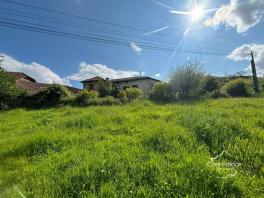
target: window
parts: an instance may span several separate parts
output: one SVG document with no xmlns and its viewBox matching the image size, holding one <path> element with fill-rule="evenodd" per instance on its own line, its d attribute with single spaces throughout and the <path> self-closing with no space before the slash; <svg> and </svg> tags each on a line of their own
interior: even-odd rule
<svg viewBox="0 0 264 198">
<path fill-rule="evenodd" d="M 94 90 L 94 85 L 92 84 L 89 85 L 89 90 Z"/>
</svg>

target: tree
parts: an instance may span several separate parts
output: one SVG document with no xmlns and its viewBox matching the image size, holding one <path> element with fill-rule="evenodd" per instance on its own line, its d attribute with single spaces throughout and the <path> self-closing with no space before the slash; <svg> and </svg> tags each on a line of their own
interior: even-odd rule
<svg viewBox="0 0 264 198">
<path fill-rule="evenodd" d="M 169 81 L 169 83 L 172 87 L 173 93 L 179 98 L 185 98 L 193 96 L 197 96 L 199 92 L 199 89 L 201 85 L 204 75 L 204 73 L 200 64 L 201 63 L 195 62 L 190 62 L 178 68 L 171 74 Z"/>
<path fill-rule="evenodd" d="M 11 107 L 12 106 L 14 106 L 17 99 L 23 92 L 19 89 L 17 88 L 16 83 L 14 79 L 8 75 L 2 67 L 0 67 L 0 109 L 7 109 Z"/>
<path fill-rule="evenodd" d="M 112 92 L 112 85 L 111 80 L 110 82 L 107 78 L 106 80 L 101 80 L 99 83 L 99 87 L 98 92 L 100 97 L 103 97 L 110 96 Z"/>
</svg>

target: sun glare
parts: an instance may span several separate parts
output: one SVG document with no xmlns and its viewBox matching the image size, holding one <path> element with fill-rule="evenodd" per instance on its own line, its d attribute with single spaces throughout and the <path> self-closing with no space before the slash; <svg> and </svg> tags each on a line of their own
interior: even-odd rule
<svg viewBox="0 0 264 198">
<path fill-rule="evenodd" d="M 191 20 L 194 22 L 200 21 L 203 17 L 204 15 L 204 9 L 200 6 L 196 6 L 198 7 L 194 7 L 191 11 L 190 13 L 191 17 Z"/>
</svg>

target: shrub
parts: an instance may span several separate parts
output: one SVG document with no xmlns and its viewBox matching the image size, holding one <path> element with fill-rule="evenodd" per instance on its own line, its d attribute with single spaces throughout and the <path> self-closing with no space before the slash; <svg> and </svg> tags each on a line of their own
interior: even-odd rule
<svg viewBox="0 0 264 198">
<path fill-rule="evenodd" d="M 111 96 L 107 96 L 107 97 L 100 98 L 96 98 L 90 99 L 88 100 L 86 106 L 98 106 L 102 105 L 103 107 L 103 105 L 107 106 L 111 105 L 118 104 L 117 100 L 115 100 L 115 98 Z"/>
<path fill-rule="evenodd" d="M 77 96 L 74 103 L 79 106 L 85 106 L 89 105 L 90 102 L 88 101 L 98 98 L 98 94 L 99 95 L 97 91 L 89 91 L 89 92 L 86 90 L 83 91 L 77 95 Z"/>
<path fill-rule="evenodd" d="M 23 91 L 17 88 L 15 80 L 12 78 L 0 67 L 0 110 L 4 110 L 17 106 L 19 102 L 18 101 L 19 97 L 23 95 L 24 93 Z"/>
<path fill-rule="evenodd" d="M 171 101 L 173 100 L 174 96 L 174 95 L 172 91 L 172 86 L 166 82 L 157 83 L 154 87 L 152 92 L 150 96 L 150 98 L 156 101 L 166 102 Z"/>
<path fill-rule="evenodd" d="M 135 88 L 127 88 L 125 91 L 125 92 L 127 96 L 129 101 L 136 99 L 142 96 L 143 95 L 143 91 L 141 89 Z"/>
<path fill-rule="evenodd" d="M 173 93 L 179 98 L 185 98 L 198 96 L 203 77 L 204 77 L 204 73 L 199 63 L 193 62 L 195 63 L 189 63 L 181 67 L 180 67 L 173 72 L 170 77 L 169 83 L 172 87 Z"/>
<path fill-rule="evenodd" d="M 110 96 L 106 96 L 108 97 L 100 98 L 99 101 L 98 105 L 112 105 L 117 104 L 117 102 L 114 97 Z"/>
<path fill-rule="evenodd" d="M 112 92 L 112 83 L 108 80 L 106 78 L 105 82 L 104 80 L 101 80 L 99 83 L 99 87 L 98 92 L 100 97 L 103 97 L 110 96 Z"/>
<path fill-rule="evenodd" d="M 53 84 L 54 85 L 49 85 L 47 88 L 43 89 L 34 95 L 30 97 L 28 97 L 30 103 L 28 105 L 31 107 L 35 108 L 50 107 L 54 107 L 59 105 L 63 98 L 69 95 L 70 95 L 68 91 L 65 87 L 61 85 Z"/>
<path fill-rule="evenodd" d="M 201 85 L 201 89 L 200 90 L 201 94 L 206 94 L 208 92 L 217 92 L 217 91 L 219 88 L 219 84 L 216 78 L 212 76 L 208 76 L 204 78 Z"/>
<path fill-rule="evenodd" d="M 218 90 L 215 90 L 211 92 L 206 92 L 205 95 L 206 97 L 217 98 L 228 98 L 229 96 L 227 93 L 221 90 L 217 89 Z"/>
<path fill-rule="evenodd" d="M 228 94 L 233 97 L 237 97 L 241 96 L 243 97 L 250 96 L 252 93 L 252 87 L 250 85 L 250 81 L 245 79 L 240 78 L 238 79 L 232 80 L 225 84 L 222 88 L 222 90 Z"/>
<path fill-rule="evenodd" d="M 117 97 L 121 103 L 125 103 L 129 100 L 128 99 L 127 95 L 125 91 L 122 91 L 118 93 Z"/>
</svg>

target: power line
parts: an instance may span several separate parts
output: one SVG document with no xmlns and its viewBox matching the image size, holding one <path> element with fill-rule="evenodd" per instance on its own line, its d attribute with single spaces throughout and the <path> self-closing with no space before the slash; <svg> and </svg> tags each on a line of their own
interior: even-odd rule
<svg viewBox="0 0 264 198">
<path fill-rule="evenodd" d="M 16 20 L 2 17 L 2 19 L 8 20 L 9 21 L 18 22 L 24 24 L 29 24 L 35 26 L 43 27 L 46 28 L 50 28 L 58 30 L 56 27 L 53 27 L 45 25 L 38 24 L 25 21 L 21 20 Z M 102 37 L 103 36 L 103 39 L 108 38 L 106 39 L 116 40 L 116 38 L 108 36 L 90 34 L 86 34 L 82 32 L 75 31 L 72 33 L 77 33 L 79 37 L 80 36 L 87 36 L 91 37 L 102 38 Z M 173 46 L 159 45 L 151 43 L 143 42 L 140 41 L 136 43 L 140 45 L 140 46 L 145 45 L 143 46 L 148 46 L 162 48 L 173 48 Z M 126 39 L 118 39 L 118 41 L 127 42 L 125 43 L 130 43 L 130 41 Z M 215 53 L 216 51 L 220 53 L 220 52 L 224 53 L 226 51 L 218 50 L 214 50 Z M 97 37 L 100 36 L 101 36 L 101 37 Z"/>
<path fill-rule="evenodd" d="M 92 31 L 91 27 L 87 27 L 86 24 L 82 24 L 70 21 L 67 21 L 59 19 L 54 19 L 49 17 L 38 15 L 37 15 L 33 13 L 22 12 L 17 10 L 7 9 L 3 11 L 3 9 L 6 9 L 0 7 L 1 13 L 7 14 L 9 15 L 22 17 L 31 19 L 35 20 L 34 19 L 41 21 L 62 25 L 67 25 L 68 28 L 70 24 L 71 26 L 87 30 L 90 32 Z M 136 34 L 119 31 L 115 31 L 107 29 L 99 28 L 101 29 L 94 29 L 98 32 L 110 34 L 115 35 L 122 37 L 126 37 L 127 39 L 127 36 L 131 35 L 133 39 L 137 41 L 137 39 L 155 42 L 156 43 L 161 43 L 160 38 L 159 40 L 148 38 L 143 38 Z M 171 42 L 166 42 L 162 41 L 162 44 L 168 44 L 172 46 L 178 45 Z M 218 46 L 211 44 L 206 44 L 206 45 L 213 46 L 214 49 L 214 46 L 218 47 Z M 205 44 L 204 43 L 197 41 L 192 41 L 192 42 Z"/>
<path fill-rule="evenodd" d="M 79 19 L 80 19 L 97 23 L 99 23 L 112 26 L 114 27 L 118 27 L 120 28 L 133 30 L 135 31 L 148 32 L 148 31 L 138 27 L 135 27 L 124 25 L 113 23 L 106 21 L 100 20 L 82 16 L 76 15 L 61 11 L 58 11 L 51 9 L 35 6 L 28 4 L 18 2 L 10 0 L 1 0 L 7 3 L 9 3 L 25 7 L 44 11 L 61 15 L 72 17 Z M 155 33 L 161 36 L 173 38 L 175 38 L 177 37 L 171 35 L 160 33 Z M 188 39 L 193 42 L 200 42 L 198 41 Z M 207 44 L 207 45 L 212 45 L 214 44 L 208 43 Z M 206 44 L 206 43 L 207 42 L 202 42 L 200 43 Z M 179 36 L 178 38 L 181 39 Z M 219 44 L 218 46 L 220 46 Z"/>
<path fill-rule="evenodd" d="M 4 27 L 12 28 L 29 31 L 33 32 L 37 32 L 45 34 L 53 35 L 63 37 L 77 39 L 102 43 L 123 46 L 129 46 L 130 48 L 130 43 L 102 38 L 93 37 L 76 34 L 54 30 L 37 27 L 33 26 L 17 24 L 18 23 L 11 23 L 3 21 L 0 21 L 0 25 Z M 225 55 L 227 54 L 216 52 L 208 52 L 196 50 L 182 49 L 178 49 L 177 52 L 190 53 L 196 54 L 217 55 Z M 176 50 L 172 48 L 161 47 L 150 45 L 141 45 L 140 47 L 144 49 L 172 52 Z"/>
</svg>

